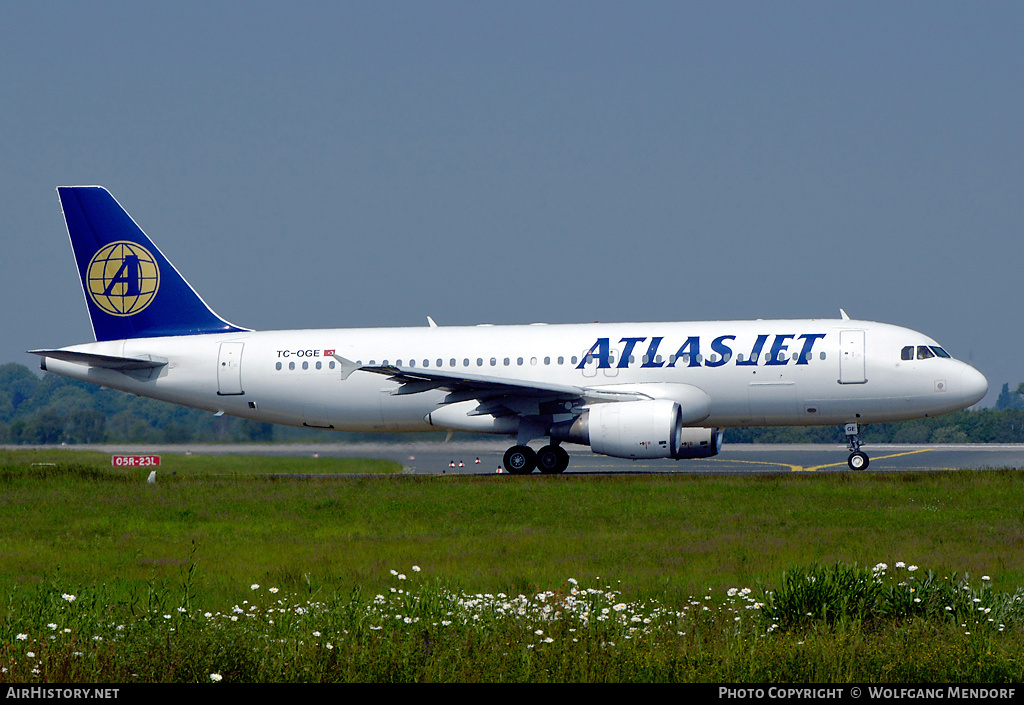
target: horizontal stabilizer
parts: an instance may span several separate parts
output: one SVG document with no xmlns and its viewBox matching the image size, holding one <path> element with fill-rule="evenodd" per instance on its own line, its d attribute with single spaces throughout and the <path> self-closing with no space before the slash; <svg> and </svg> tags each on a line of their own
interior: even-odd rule
<svg viewBox="0 0 1024 705">
<path fill-rule="evenodd" d="M 167 364 L 168 360 L 149 356 L 136 358 L 114 356 L 57 349 L 55 350 L 32 350 L 27 352 L 46 358 L 50 358 L 107 369 L 122 371 L 153 369 L 161 367 Z"/>
</svg>

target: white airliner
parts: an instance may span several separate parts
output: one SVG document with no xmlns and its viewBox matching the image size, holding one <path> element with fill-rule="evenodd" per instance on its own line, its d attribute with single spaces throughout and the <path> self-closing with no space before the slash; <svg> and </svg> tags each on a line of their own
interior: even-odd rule
<svg viewBox="0 0 1024 705">
<path fill-rule="evenodd" d="M 106 190 L 93 186 L 57 188 L 97 342 L 32 352 L 41 356 L 44 370 L 131 393 L 213 412 L 280 424 L 362 432 L 460 431 L 509 435 L 517 439 L 502 461 L 511 474 L 564 472 L 570 460 L 561 442 L 589 445 L 594 453 L 633 459 L 709 457 L 719 453 L 724 427 L 771 425 L 843 425 L 849 438 L 849 468 L 866 469 L 869 457 L 861 451 L 860 426 L 940 415 L 976 404 L 987 392 L 987 379 L 973 367 L 954 359 L 931 338 L 903 327 L 859 320 L 778 320 L 443 327 L 397 328 L 253 331 L 230 324 L 214 313 Z M 526 443 L 547 438 L 549 443 L 536 452 Z"/>
</svg>

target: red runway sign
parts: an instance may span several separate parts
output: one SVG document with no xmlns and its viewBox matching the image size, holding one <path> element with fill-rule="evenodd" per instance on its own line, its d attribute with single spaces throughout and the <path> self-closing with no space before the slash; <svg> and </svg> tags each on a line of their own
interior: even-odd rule
<svg viewBox="0 0 1024 705">
<path fill-rule="evenodd" d="M 113 455 L 111 460 L 114 467 L 155 467 L 160 465 L 160 455 Z"/>
</svg>

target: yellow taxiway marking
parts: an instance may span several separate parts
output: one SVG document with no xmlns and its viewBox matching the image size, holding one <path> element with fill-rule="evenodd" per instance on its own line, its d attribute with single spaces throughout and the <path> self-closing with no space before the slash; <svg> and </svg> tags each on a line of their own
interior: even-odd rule
<svg viewBox="0 0 1024 705">
<path fill-rule="evenodd" d="M 787 468 L 792 472 L 813 472 L 822 469 L 847 465 L 846 461 L 810 467 L 806 467 L 791 464 L 761 461 L 735 460 L 714 459 L 715 462 L 741 463 L 765 466 L 765 465 L 782 467 Z M 872 461 L 876 461 L 903 456 L 917 454 L 926 452 L 930 452 L 934 449 L 927 448 L 910 451 L 871 458 Z"/>
</svg>

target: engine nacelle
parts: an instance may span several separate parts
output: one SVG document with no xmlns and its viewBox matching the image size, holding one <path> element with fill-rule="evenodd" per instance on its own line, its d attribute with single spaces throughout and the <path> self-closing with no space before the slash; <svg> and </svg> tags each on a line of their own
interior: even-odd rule
<svg viewBox="0 0 1024 705">
<path fill-rule="evenodd" d="M 551 439 L 587 444 L 596 453 L 617 457 L 635 459 L 671 458 L 676 459 L 709 457 L 717 454 L 721 446 L 721 432 L 717 429 L 682 427 L 682 410 L 679 403 L 664 399 L 646 401 L 618 402 L 595 404 L 573 421 L 555 425 L 551 430 Z"/>
<path fill-rule="evenodd" d="M 723 437 L 722 431 L 717 428 L 712 429 L 708 428 L 684 427 L 681 434 L 681 445 L 673 459 L 690 459 L 711 457 L 717 455 L 721 449 Z"/>
</svg>

